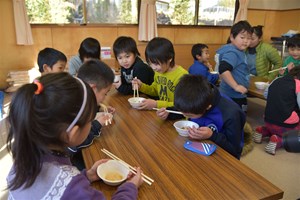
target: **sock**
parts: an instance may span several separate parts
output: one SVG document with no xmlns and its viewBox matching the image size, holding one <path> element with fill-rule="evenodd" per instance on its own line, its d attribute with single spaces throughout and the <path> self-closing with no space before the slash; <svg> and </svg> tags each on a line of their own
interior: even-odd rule
<svg viewBox="0 0 300 200">
<path fill-rule="evenodd" d="M 266 152 L 270 154 L 275 155 L 276 151 L 276 148 L 278 148 L 279 139 L 278 136 L 274 135 L 273 134 L 270 138 L 270 140 L 268 144 L 266 145 L 265 150 Z"/>
</svg>

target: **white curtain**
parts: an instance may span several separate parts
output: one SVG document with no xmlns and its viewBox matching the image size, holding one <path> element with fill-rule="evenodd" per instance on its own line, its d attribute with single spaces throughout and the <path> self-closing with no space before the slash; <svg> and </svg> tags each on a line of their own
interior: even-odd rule
<svg viewBox="0 0 300 200">
<path fill-rule="evenodd" d="M 239 9 L 236 16 L 234 24 L 235 23 L 239 22 L 237 21 L 247 20 L 247 13 L 248 5 L 250 0 L 239 0 Z"/>
<path fill-rule="evenodd" d="M 155 37 L 157 37 L 158 36 L 157 31 L 157 26 L 156 9 L 155 4 L 156 0 L 142 0 L 141 3 L 140 12 L 139 27 L 138 40 L 141 41 L 149 41 Z"/>
<path fill-rule="evenodd" d="M 17 44 L 20 45 L 32 45 L 33 43 L 33 41 L 31 29 L 26 11 L 25 0 L 13 0 L 14 17 L 15 23 L 16 36 Z"/>
</svg>

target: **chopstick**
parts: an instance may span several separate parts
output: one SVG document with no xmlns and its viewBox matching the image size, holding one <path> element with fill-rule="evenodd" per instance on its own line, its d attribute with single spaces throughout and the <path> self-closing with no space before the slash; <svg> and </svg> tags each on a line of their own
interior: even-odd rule
<svg viewBox="0 0 300 200">
<path fill-rule="evenodd" d="M 267 73 L 270 73 L 281 70 L 282 69 L 286 69 L 287 67 L 288 66 L 284 67 L 272 70 Z"/>
<path fill-rule="evenodd" d="M 137 83 L 136 85 L 135 83 L 133 88 L 134 92 L 133 97 L 137 97 L 138 99 L 139 95 L 139 92 Z M 137 79 L 137 77 L 133 78 L 136 79 Z"/>
<path fill-rule="evenodd" d="M 101 108 L 102 106 L 105 114 L 105 116 L 107 116 L 109 112 L 108 111 L 107 106 L 101 103 L 100 106 L 101 104 Z M 107 126 L 109 122 L 109 124 L 111 124 L 111 120 L 109 116 L 109 119 L 106 119 L 105 122 L 106 127 Z"/>
<path fill-rule="evenodd" d="M 132 173 L 136 174 L 135 168 L 128 164 L 124 161 L 119 158 L 107 150 L 103 148 L 103 149 L 100 150 L 104 153 L 105 153 L 105 154 L 113 159 L 118 161 L 129 169 Z M 148 184 L 150 185 L 155 181 L 146 175 L 142 173 L 141 176 L 142 174 L 142 179 Z"/>
<path fill-rule="evenodd" d="M 169 110 L 165 110 L 170 113 L 183 115 L 183 113 L 178 111 Z M 153 110 L 159 110 L 159 108 L 153 108 Z"/>
</svg>

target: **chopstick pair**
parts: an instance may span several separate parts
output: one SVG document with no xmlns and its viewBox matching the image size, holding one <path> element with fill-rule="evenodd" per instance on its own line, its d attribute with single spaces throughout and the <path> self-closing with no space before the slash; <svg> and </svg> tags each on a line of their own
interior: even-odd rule
<svg viewBox="0 0 300 200">
<path fill-rule="evenodd" d="M 102 104 L 101 105 L 100 103 L 101 107 L 103 107 L 104 113 L 104 114 L 106 117 L 109 113 L 106 105 Z M 107 127 L 108 123 L 111 124 L 111 123 L 111 118 L 108 116 L 110 118 L 105 120 L 105 124 Z"/>
<path fill-rule="evenodd" d="M 165 111 L 170 113 L 183 115 L 183 113 L 178 111 L 168 110 Z M 153 108 L 153 110 L 159 110 L 159 108 Z"/>
<path fill-rule="evenodd" d="M 133 93 L 134 91 L 133 96 L 134 97 L 139 97 L 139 93 L 138 86 L 137 84 L 134 84 L 133 89 Z M 136 79 L 137 79 L 137 77 L 133 78 Z"/>
<path fill-rule="evenodd" d="M 118 161 L 129 169 L 132 173 L 136 174 L 135 168 L 128 164 L 124 161 L 119 158 L 107 150 L 103 148 L 102 150 L 101 148 L 101 151 L 111 158 Z M 150 185 L 155 181 L 146 175 L 142 173 L 141 176 L 142 174 L 142 179 L 148 184 Z"/>
<path fill-rule="evenodd" d="M 283 70 L 287 68 L 287 67 L 288 66 L 284 67 L 272 70 L 267 73 L 270 73 L 281 70 L 282 68 Z"/>
</svg>

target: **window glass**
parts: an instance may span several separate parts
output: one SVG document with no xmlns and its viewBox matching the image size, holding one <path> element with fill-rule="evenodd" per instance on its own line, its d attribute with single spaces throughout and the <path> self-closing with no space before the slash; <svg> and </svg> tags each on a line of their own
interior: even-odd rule
<svg viewBox="0 0 300 200">
<path fill-rule="evenodd" d="M 195 0 L 160 0 L 156 1 L 157 22 L 159 24 L 180 25 L 194 25 L 195 11 Z"/>
<path fill-rule="evenodd" d="M 103 23 L 132 24 L 136 24 L 138 23 L 137 0 L 86 0 L 87 23 Z"/>
<path fill-rule="evenodd" d="M 204 0 L 200 0 L 199 3 L 199 8 L 198 25 L 204 25 L 225 26 L 232 26 L 233 24 L 234 15 L 235 9 L 235 0 L 208 0 L 210 1 Z"/>
<path fill-rule="evenodd" d="M 27 14 L 29 18 L 29 22 L 33 24 L 60 24 L 79 23 L 83 23 L 83 8 L 82 4 L 83 0 L 25 0 L 27 10 Z"/>
</svg>

